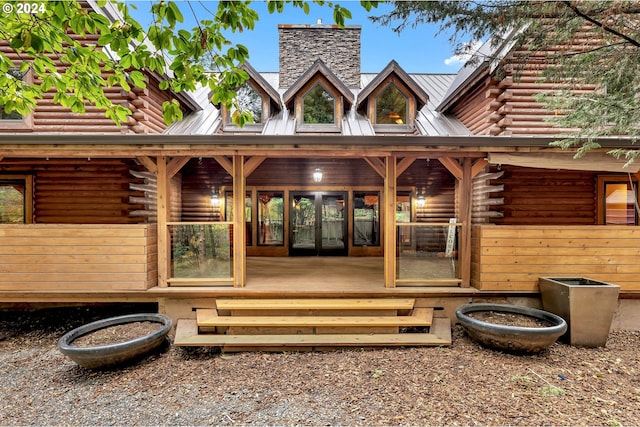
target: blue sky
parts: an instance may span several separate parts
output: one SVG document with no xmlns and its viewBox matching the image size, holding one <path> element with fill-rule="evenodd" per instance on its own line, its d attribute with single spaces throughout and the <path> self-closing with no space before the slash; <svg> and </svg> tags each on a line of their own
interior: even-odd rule
<svg viewBox="0 0 640 427">
<path fill-rule="evenodd" d="M 370 22 L 366 16 L 381 14 L 390 9 L 390 5 L 382 4 L 368 13 L 360 6 L 359 1 L 343 1 L 339 3 L 349 9 L 354 17 L 345 24 L 361 26 L 361 72 L 378 73 L 394 58 L 404 70 L 411 73 L 456 73 L 463 64 L 453 56 L 453 47 L 449 44 L 447 35 L 442 34 L 435 37 L 438 30 L 436 26 L 421 25 L 417 28 L 405 30 L 399 35 L 390 29 Z M 308 16 L 300 9 L 287 5 L 283 14 L 267 12 L 265 2 L 255 1 L 253 5 L 259 14 L 259 19 L 253 31 L 232 34 L 231 39 L 248 47 L 250 54 L 249 62 L 256 70 L 265 72 L 278 71 L 278 24 L 315 24 L 319 18 L 325 24 L 333 24 L 332 8 L 313 5 Z M 190 5 L 199 19 L 207 18 L 207 10 L 216 11 L 217 1 L 191 1 L 188 5 L 187 1 L 179 3 L 185 19 L 185 28 L 193 28 L 195 21 Z M 149 11 L 149 1 L 134 1 L 139 10 L 133 14 L 144 26 L 147 17 L 144 12 Z"/>
</svg>

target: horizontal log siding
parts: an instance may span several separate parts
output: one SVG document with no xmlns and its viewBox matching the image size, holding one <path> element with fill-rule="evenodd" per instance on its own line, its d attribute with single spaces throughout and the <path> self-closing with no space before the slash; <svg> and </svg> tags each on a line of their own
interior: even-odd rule
<svg viewBox="0 0 640 427">
<path fill-rule="evenodd" d="M 589 225 L 597 223 L 596 185 L 596 178 L 593 172 L 523 168 L 503 165 L 502 169 L 504 173 L 500 179 L 490 181 L 494 184 L 504 185 L 504 191 L 493 193 L 493 197 L 504 198 L 503 204 L 495 206 L 494 210 L 503 214 L 503 218 L 494 218 L 490 221 L 496 224 L 545 225 Z"/>
<path fill-rule="evenodd" d="M 555 111 L 546 110 L 541 103 L 537 102 L 533 95 L 567 89 L 577 93 L 596 90 L 594 85 L 570 86 L 565 82 L 551 82 L 543 78 L 543 73 L 549 64 L 549 57 L 564 52 L 586 51 L 596 47 L 600 41 L 586 26 L 577 36 L 573 45 L 551 47 L 547 52 L 530 52 L 526 48 L 513 49 L 502 62 L 505 68 L 500 68 L 471 84 L 463 96 L 455 102 L 452 111 L 474 135 L 556 135 L 576 131 L 576 129 L 558 127 L 547 120 L 562 113 Z"/>
<path fill-rule="evenodd" d="M 161 133 L 167 128 L 162 115 L 162 102 L 171 99 L 169 93 L 159 89 L 157 80 L 147 75 L 147 89 L 134 88 L 129 92 L 124 91 L 118 86 L 103 89 L 106 96 L 112 103 L 124 106 L 133 111 L 128 121 L 119 126 L 104 115 L 104 111 L 88 104 L 84 113 L 76 113 L 52 101 L 56 91 L 52 90 L 44 94 L 43 98 L 37 101 L 37 105 L 32 115 L 32 127 L 28 131 L 48 133 L 55 132 L 102 133 L 135 133 L 139 134 L 156 133 Z M 0 51 L 13 61 L 17 66 L 22 62 L 23 58 L 10 48 L 7 41 L 0 40 Z M 80 40 L 84 43 L 95 45 L 98 39 L 97 35 L 88 35 L 82 38 L 71 34 L 74 39 Z M 53 55 L 49 55 L 56 66 L 58 72 L 63 73 L 68 65 Z M 106 80 L 111 72 L 104 72 L 102 76 Z M 34 78 L 34 83 L 42 82 Z"/>
<path fill-rule="evenodd" d="M 616 226 L 497 226 L 488 225 L 473 227 L 472 250 L 472 286 L 482 290 L 499 291 L 538 291 L 538 278 L 542 276 L 555 277 L 585 277 L 618 285 L 625 291 L 640 291 L 640 227 Z"/>
<path fill-rule="evenodd" d="M 133 183 L 142 184 L 145 180 L 131 176 L 129 169 L 141 170 L 141 166 L 128 159 L 14 159 L 7 158 L 0 160 L 0 177 L 2 172 L 34 175 L 34 214 L 36 223 L 93 224 L 128 224 L 145 222 L 145 217 L 131 216 L 134 211 L 144 209 L 144 205 L 130 203 L 130 197 L 144 197 L 143 192 L 130 190 L 129 185 Z"/>
<path fill-rule="evenodd" d="M 0 225 L 0 291 L 66 291 L 101 292 L 130 290 L 137 291 L 149 289 L 157 284 L 157 233 L 155 225 L 58 225 L 29 224 L 25 225 Z"/>
<path fill-rule="evenodd" d="M 495 110 L 501 105 L 494 100 L 500 92 L 495 87 L 497 83 L 487 76 L 472 87 L 468 91 L 452 110 L 453 114 L 475 135 L 487 135 L 491 134 L 493 123 L 498 119 L 495 119 Z"/>
</svg>

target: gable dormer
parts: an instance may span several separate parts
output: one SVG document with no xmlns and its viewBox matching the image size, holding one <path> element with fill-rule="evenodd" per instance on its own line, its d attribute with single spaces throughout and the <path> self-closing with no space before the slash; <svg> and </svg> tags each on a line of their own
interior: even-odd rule
<svg viewBox="0 0 640 427">
<path fill-rule="evenodd" d="M 428 95 L 395 61 L 391 61 L 384 70 L 380 73 L 359 93 L 357 107 L 358 112 L 367 117 L 377 133 L 400 132 L 404 133 L 414 132 L 417 113 L 428 102 Z"/>
<path fill-rule="evenodd" d="M 353 104 L 353 94 L 346 85 L 335 76 L 322 60 L 318 59 L 283 95 L 283 100 L 286 107 L 293 112 L 296 122 L 296 132 L 342 132 L 342 120 Z"/>
<path fill-rule="evenodd" d="M 241 128 L 235 125 L 232 120 L 232 116 L 236 108 L 229 109 L 223 105 L 220 106 L 222 121 L 222 131 L 245 132 L 261 132 L 269 118 L 279 113 L 282 109 L 278 92 L 247 62 L 240 67 L 249 75 L 249 79 L 242 85 L 236 89 L 237 95 L 236 99 L 241 110 L 251 112 L 253 119 L 253 123 L 250 123 Z"/>
</svg>

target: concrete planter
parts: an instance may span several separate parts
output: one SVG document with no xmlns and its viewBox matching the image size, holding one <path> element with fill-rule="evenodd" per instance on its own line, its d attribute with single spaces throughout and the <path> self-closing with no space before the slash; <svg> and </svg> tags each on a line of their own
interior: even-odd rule
<svg viewBox="0 0 640 427">
<path fill-rule="evenodd" d="M 587 347 L 602 347 L 606 345 L 613 315 L 616 311 L 619 291 L 619 286 L 582 277 L 539 277 L 539 284 L 543 309 L 558 315 L 565 319 L 568 325 L 567 333 L 560 339 L 574 346 Z"/>
</svg>

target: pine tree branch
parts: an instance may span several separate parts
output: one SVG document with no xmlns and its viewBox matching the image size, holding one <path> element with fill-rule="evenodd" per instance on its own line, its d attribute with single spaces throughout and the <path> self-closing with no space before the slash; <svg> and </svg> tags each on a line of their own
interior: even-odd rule
<svg viewBox="0 0 640 427">
<path fill-rule="evenodd" d="M 578 16 L 610 33 L 619 37 L 636 47 L 640 47 L 640 42 L 623 34 L 618 31 L 591 17 L 579 10 L 577 6 L 566 0 L 562 2 Z"/>
</svg>

